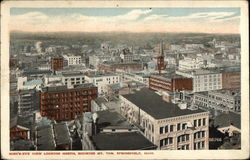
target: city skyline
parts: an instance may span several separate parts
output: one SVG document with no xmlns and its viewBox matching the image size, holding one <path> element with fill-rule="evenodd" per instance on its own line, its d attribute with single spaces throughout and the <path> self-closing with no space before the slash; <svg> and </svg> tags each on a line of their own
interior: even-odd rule
<svg viewBox="0 0 250 160">
<path fill-rule="evenodd" d="M 236 34 L 240 32 L 240 8 L 52 8 L 11 8 L 10 12 L 11 18 L 9 26 L 10 30 L 14 30 L 40 32 L 53 32 L 68 31 L 91 32 L 164 32 L 183 33 L 187 32 L 200 33 L 218 33 L 227 34 L 229 33 Z"/>
</svg>

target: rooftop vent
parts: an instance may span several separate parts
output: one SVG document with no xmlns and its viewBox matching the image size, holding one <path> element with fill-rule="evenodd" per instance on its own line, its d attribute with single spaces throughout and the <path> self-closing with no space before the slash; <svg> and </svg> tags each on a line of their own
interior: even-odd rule
<svg viewBox="0 0 250 160">
<path fill-rule="evenodd" d="M 183 110 L 183 109 L 187 109 L 187 103 L 179 103 L 178 106 L 179 108 Z"/>
</svg>

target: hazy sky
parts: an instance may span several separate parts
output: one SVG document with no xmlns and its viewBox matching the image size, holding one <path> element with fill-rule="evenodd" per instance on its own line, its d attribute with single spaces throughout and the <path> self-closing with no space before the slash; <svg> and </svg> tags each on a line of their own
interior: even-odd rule
<svg viewBox="0 0 250 160">
<path fill-rule="evenodd" d="M 239 33 L 240 28 L 240 8 L 11 8 L 10 12 L 11 18 L 9 25 L 11 30 L 34 31 L 78 31 L 89 32 L 112 31 L 144 32 L 172 32 L 217 33 Z"/>
</svg>

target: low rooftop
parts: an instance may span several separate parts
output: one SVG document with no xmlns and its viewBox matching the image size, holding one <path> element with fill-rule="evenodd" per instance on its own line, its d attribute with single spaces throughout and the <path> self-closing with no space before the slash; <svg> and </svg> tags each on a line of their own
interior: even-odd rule
<svg viewBox="0 0 250 160">
<path fill-rule="evenodd" d="M 92 73 L 87 73 L 86 76 L 89 77 L 99 77 L 112 76 L 117 76 L 117 75 L 110 73 L 101 73 L 96 72 Z"/>
<path fill-rule="evenodd" d="M 131 102 L 150 115 L 156 119 L 161 119 L 175 117 L 204 112 L 207 112 L 205 111 L 200 109 L 194 110 L 184 109 L 180 109 L 177 104 L 175 104 L 163 101 L 162 97 L 154 92 L 154 91 L 147 88 L 143 88 L 138 91 L 136 91 L 132 94 L 123 95 L 124 99 L 125 98 Z"/>
<path fill-rule="evenodd" d="M 52 126 L 48 125 L 47 126 L 39 127 L 37 130 L 37 150 L 53 150 L 57 147 L 56 146 L 54 141 L 53 132 Z"/>
<path fill-rule="evenodd" d="M 26 76 L 38 74 L 50 74 L 53 72 L 49 70 L 25 70 L 24 72 L 23 70 L 23 75 Z"/>
<path fill-rule="evenodd" d="M 214 125 L 220 127 L 218 128 L 226 127 L 232 125 L 240 129 L 241 129 L 241 118 L 240 114 L 232 113 L 234 112 L 228 112 L 230 113 L 226 113 L 220 114 L 221 115 L 215 117 L 214 121 Z"/>
<path fill-rule="evenodd" d="M 100 104 L 104 103 L 108 101 L 103 97 L 97 97 L 95 100 L 95 101 L 98 105 L 102 105 Z"/>
<path fill-rule="evenodd" d="M 42 79 L 36 79 L 34 80 L 28 81 L 24 83 L 24 86 L 29 86 L 40 85 L 44 82 L 43 81 Z"/>
<path fill-rule="evenodd" d="M 99 129 L 100 128 L 104 128 L 109 129 L 107 128 L 114 129 L 133 129 L 133 126 L 123 117 L 118 113 L 115 111 L 109 110 L 105 110 L 103 111 L 97 111 L 98 117 L 98 121 L 97 121 Z"/>
<path fill-rule="evenodd" d="M 138 132 L 125 132 L 123 133 L 102 133 L 92 136 L 92 139 L 96 149 L 99 150 L 149 150 L 156 149 L 156 146 L 142 135 Z"/>
<path fill-rule="evenodd" d="M 56 123 L 58 124 L 54 124 L 54 128 L 56 143 L 58 145 L 66 144 L 70 144 L 71 142 L 69 131 L 67 127 L 66 123 Z"/>
<path fill-rule="evenodd" d="M 84 76 L 84 74 L 80 72 L 62 72 L 62 74 L 64 77 L 68 77 L 79 76 Z"/>
</svg>

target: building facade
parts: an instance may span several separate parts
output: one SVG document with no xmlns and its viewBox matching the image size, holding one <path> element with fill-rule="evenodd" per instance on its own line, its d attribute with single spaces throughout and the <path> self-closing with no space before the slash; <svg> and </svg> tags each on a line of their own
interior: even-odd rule
<svg viewBox="0 0 250 160">
<path fill-rule="evenodd" d="M 107 94 L 105 90 L 106 86 L 107 85 L 111 84 L 115 84 L 120 83 L 120 77 L 118 75 L 112 74 L 106 74 L 92 73 L 90 74 L 89 74 L 85 76 L 85 80 L 89 83 L 93 83 L 94 85 L 98 87 L 98 93 L 101 94 Z"/>
<path fill-rule="evenodd" d="M 196 58 L 192 59 L 194 58 L 185 57 L 183 60 L 179 60 L 179 70 L 187 70 L 194 69 L 198 69 L 204 66 L 204 60 L 202 59 Z"/>
<path fill-rule="evenodd" d="M 76 85 L 71 88 L 69 88 L 65 85 L 66 86 L 47 87 L 43 88 L 40 94 L 40 108 L 41 116 L 46 117 L 50 119 L 58 121 L 62 121 L 73 120 L 76 116 L 85 112 L 91 111 L 91 100 L 96 98 L 97 96 L 97 88 L 91 84 L 84 84 L 80 85 Z"/>
<path fill-rule="evenodd" d="M 111 61 L 112 57 L 109 55 L 93 55 L 89 56 L 89 65 L 95 67 L 93 68 L 98 68 L 98 65 L 101 63 L 105 61 Z"/>
<path fill-rule="evenodd" d="M 120 96 L 121 103 L 122 105 L 121 110 L 121 114 L 130 122 L 136 124 L 140 127 L 143 134 L 148 139 L 157 146 L 157 149 L 164 150 L 189 150 L 208 149 L 208 125 L 209 119 L 208 112 L 199 109 L 195 110 L 191 110 L 186 108 L 179 108 L 177 104 L 170 103 L 163 101 L 162 97 L 155 93 L 151 90 L 145 88 L 137 91 L 133 94 L 123 95 Z M 142 102 L 141 97 L 144 97 L 143 101 Z"/>
<path fill-rule="evenodd" d="M 117 69 L 126 70 L 139 71 L 143 69 L 143 65 L 141 63 L 131 62 L 129 63 L 105 63 L 99 64 L 99 70 L 102 70 L 108 72 L 115 72 L 116 70 Z"/>
<path fill-rule="evenodd" d="M 240 89 L 241 85 L 240 80 L 241 82 L 241 76 L 240 67 L 235 67 L 231 68 L 230 67 L 222 69 L 222 89 Z"/>
<path fill-rule="evenodd" d="M 51 69 L 55 71 L 59 70 L 63 70 L 64 62 L 64 58 L 62 57 L 58 57 L 56 58 L 51 58 Z"/>
<path fill-rule="evenodd" d="M 184 90 L 192 90 L 193 88 L 192 82 L 193 83 L 191 78 L 188 78 L 181 76 L 173 74 L 169 75 L 151 75 L 149 79 L 149 88 L 160 91 L 172 92 Z"/>
<path fill-rule="evenodd" d="M 29 90 L 20 90 L 18 94 L 18 115 L 26 115 L 30 114 L 35 110 L 39 108 L 39 91 L 38 93 L 35 89 L 31 89 Z"/>
<path fill-rule="evenodd" d="M 200 69 L 196 69 L 198 70 L 193 70 L 179 71 L 181 70 L 176 71 L 176 74 L 183 75 L 181 76 L 192 78 L 193 80 L 193 92 L 198 92 L 214 90 L 218 90 L 222 89 L 222 74 L 219 72 L 215 70 L 210 70 Z"/>
<path fill-rule="evenodd" d="M 238 91 L 220 90 L 216 90 L 218 91 L 199 92 L 195 93 L 194 96 L 194 103 L 200 107 L 218 110 L 225 112 L 231 111 L 232 112 L 240 113 L 241 109 L 241 99 L 240 92 Z"/>
<path fill-rule="evenodd" d="M 133 60 L 133 54 L 128 50 L 130 49 L 123 49 L 122 53 L 120 55 L 121 61 L 125 63 L 130 62 L 134 61 Z"/>
<path fill-rule="evenodd" d="M 146 74 L 142 72 L 130 72 L 122 70 L 116 70 L 116 73 L 118 73 L 121 79 L 121 81 L 136 81 L 144 84 L 148 86 L 149 84 L 149 74 Z"/>
<path fill-rule="evenodd" d="M 83 73 L 79 72 L 73 73 L 75 72 L 71 72 L 69 73 L 62 73 L 62 80 L 63 84 L 68 85 L 68 86 L 71 85 L 75 85 L 84 84 L 85 82 L 85 75 Z"/>
<path fill-rule="evenodd" d="M 66 61 L 67 59 L 68 65 L 69 66 L 74 65 L 78 65 L 82 64 L 82 61 L 81 56 L 70 56 L 64 55 L 66 56 L 63 56 Z"/>
<path fill-rule="evenodd" d="M 14 127 L 10 128 L 10 140 L 22 139 L 26 140 L 30 139 L 30 129 L 19 125 L 15 125 L 17 126 L 12 126 Z"/>
</svg>

